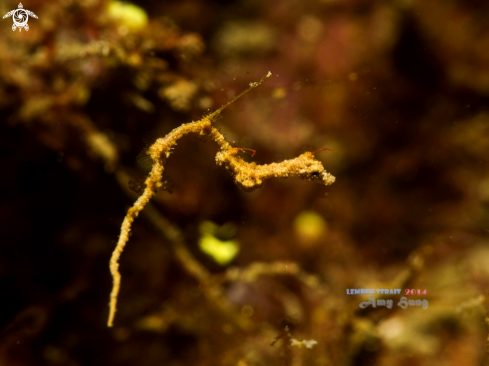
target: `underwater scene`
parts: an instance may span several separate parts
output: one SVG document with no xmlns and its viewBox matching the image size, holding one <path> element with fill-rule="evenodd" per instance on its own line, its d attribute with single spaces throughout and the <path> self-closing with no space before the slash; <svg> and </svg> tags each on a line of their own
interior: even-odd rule
<svg viewBox="0 0 489 366">
<path fill-rule="evenodd" d="M 0 366 L 114 365 L 119 366 L 489 366 L 489 2 L 480 0 L 128 0 L 27 0 L 23 3 L 1 0 L 0 33 Z"/>
</svg>

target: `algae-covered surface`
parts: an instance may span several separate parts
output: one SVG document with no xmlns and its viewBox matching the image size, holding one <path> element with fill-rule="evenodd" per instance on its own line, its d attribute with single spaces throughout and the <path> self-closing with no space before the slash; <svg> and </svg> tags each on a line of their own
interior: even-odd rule
<svg viewBox="0 0 489 366">
<path fill-rule="evenodd" d="M 489 260 L 489 7 L 484 1 L 401 0 L 392 2 L 360 0 L 181 1 L 33 0 L 20 4 L 7 0 L 0 3 L 1 16 L 16 10 L 0 22 L 0 365 L 181 365 L 292 366 L 369 365 L 487 365 Z M 214 129 L 183 137 L 160 157 L 165 169 L 158 183 L 147 179 L 154 163 L 147 152 L 181 124 L 200 121 L 272 71 L 272 77 L 224 109 L 212 122 Z M 133 222 L 119 264 L 121 283 L 113 326 L 107 327 L 112 279 L 108 264 L 120 238 L 123 219 L 147 188 L 156 193 Z M 240 189 L 237 165 L 223 158 L 223 145 L 232 158 L 255 173 L 261 164 L 273 168 L 266 182 L 252 181 L 259 188 L 250 193 Z M 291 176 L 279 163 L 305 156 L 336 178 L 332 185 L 319 184 L 322 172 L 306 171 L 299 165 Z M 12 27 L 26 15 L 28 10 L 28 28 Z"/>
</svg>

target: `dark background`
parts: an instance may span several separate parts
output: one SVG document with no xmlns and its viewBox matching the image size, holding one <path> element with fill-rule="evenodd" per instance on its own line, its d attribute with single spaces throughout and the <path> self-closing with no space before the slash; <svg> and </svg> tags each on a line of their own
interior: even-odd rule
<svg viewBox="0 0 489 366">
<path fill-rule="evenodd" d="M 138 8 L 123 7 L 128 15 L 122 19 L 107 1 L 77 0 L 48 1 L 32 0 L 22 5 L 39 17 L 29 17 L 29 31 L 11 31 L 11 16 L 0 23 L 0 364 L 7 365 L 460 365 L 485 365 L 487 332 L 485 299 L 489 278 L 489 158 L 489 6 L 483 1 L 400 0 L 396 1 L 337 0 L 149 1 L 134 2 Z M 158 214 L 179 230 L 185 250 L 211 280 L 191 274 L 176 247 L 146 215 L 138 218 L 121 261 L 122 285 L 114 328 L 106 328 L 111 280 L 108 265 L 126 211 L 138 196 L 128 190 L 129 180 L 140 182 L 150 170 L 138 156 L 151 141 L 221 105 L 271 70 L 273 78 L 226 109 L 217 124 L 232 146 L 256 149 L 256 156 L 241 152 L 245 160 L 265 164 L 292 158 L 300 153 L 326 147 L 334 151 L 315 154 L 338 180 L 327 188 L 301 179 L 271 180 L 254 193 L 241 193 L 225 170 L 215 166 L 216 143 L 192 137 L 183 138 L 164 168 L 173 185 L 172 194 L 163 190 L 152 200 Z M 358 309 L 363 296 L 346 296 L 346 288 L 402 288 L 427 290 L 428 308 L 399 309 L 394 295 L 394 309 Z M 229 264 L 221 265 L 199 249 L 202 222 L 233 226 L 234 235 L 218 230 L 214 234 L 220 240 L 234 239 L 241 251 Z M 318 341 L 312 349 L 288 347 L 287 325 L 293 339 Z M 15 2 L 0 2 L 2 14 L 18 7 Z M 300 221 L 301 214 L 313 212 L 316 221 Z M 223 296 L 219 303 L 208 296 L 214 289 Z M 148 19 L 136 22 L 142 10 Z"/>
</svg>

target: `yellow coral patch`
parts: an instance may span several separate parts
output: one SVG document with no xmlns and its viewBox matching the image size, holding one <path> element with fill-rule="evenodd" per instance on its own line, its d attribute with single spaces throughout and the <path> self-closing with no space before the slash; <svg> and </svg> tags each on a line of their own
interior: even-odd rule
<svg viewBox="0 0 489 366">
<path fill-rule="evenodd" d="M 138 6 L 132 4 L 124 3 L 117 1 L 111 1 L 108 6 L 107 10 L 110 18 L 116 20 L 121 23 L 121 26 L 125 26 L 128 30 L 132 31 L 136 31 L 142 29 L 147 25 L 148 19 L 146 12 Z"/>
</svg>

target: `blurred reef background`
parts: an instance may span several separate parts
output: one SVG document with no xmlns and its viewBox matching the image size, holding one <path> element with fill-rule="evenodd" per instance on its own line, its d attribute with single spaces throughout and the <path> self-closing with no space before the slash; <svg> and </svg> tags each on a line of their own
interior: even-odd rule
<svg viewBox="0 0 489 366">
<path fill-rule="evenodd" d="M 126 2 L 85 0 L 29 0 L 22 5 L 39 17 L 29 17 L 29 31 L 12 31 L 12 17 L 0 21 L 0 365 L 166 365 L 170 366 L 349 365 L 486 365 L 488 326 L 486 322 L 489 266 L 489 2 L 480 0 L 248 0 L 226 1 L 180 0 Z M 239 152 L 246 160 L 264 164 L 292 158 L 307 150 L 328 147 L 316 155 L 337 180 L 330 188 L 298 179 L 272 180 L 253 193 L 240 192 L 227 172 L 215 165 L 216 143 L 195 137 L 184 138 L 166 164 L 164 189 L 152 200 L 152 207 L 135 221 L 132 236 L 121 258 L 122 285 L 114 328 L 106 327 L 111 280 L 108 264 L 125 212 L 134 202 L 149 170 L 144 151 L 148 144 L 177 127 L 216 109 L 270 71 L 273 78 L 225 110 L 217 124 L 232 145 L 257 150 L 255 155 Z M 409 297 L 429 300 L 428 309 L 397 307 L 400 295 L 393 295 L 394 308 L 359 309 L 366 296 L 345 294 L 348 288 L 426 289 L 427 295 Z M 16 1 L 0 1 L 1 15 L 19 7 Z"/>
</svg>

